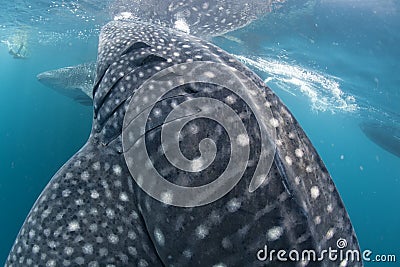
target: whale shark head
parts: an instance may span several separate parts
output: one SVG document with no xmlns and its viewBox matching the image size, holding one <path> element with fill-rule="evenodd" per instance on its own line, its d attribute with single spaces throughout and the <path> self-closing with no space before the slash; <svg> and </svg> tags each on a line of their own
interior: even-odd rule
<svg viewBox="0 0 400 267">
<path fill-rule="evenodd" d="M 330 249 L 341 249 L 359 254 L 358 242 L 344 206 L 326 168 L 306 135 L 288 110 L 260 78 L 220 48 L 190 35 L 157 25 L 127 21 L 113 21 L 103 27 L 100 35 L 96 75 L 93 90 L 94 117 L 91 135 L 86 145 L 55 174 L 36 202 L 23 225 L 5 265 L 73 266 L 287 266 L 288 262 L 282 261 L 269 251 L 315 251 L 317 256 Z M 322 257 L 319 261 L 315 259 L 290 259 L 292 266 L 362 266 L 360 260 Z"/>
</svg>

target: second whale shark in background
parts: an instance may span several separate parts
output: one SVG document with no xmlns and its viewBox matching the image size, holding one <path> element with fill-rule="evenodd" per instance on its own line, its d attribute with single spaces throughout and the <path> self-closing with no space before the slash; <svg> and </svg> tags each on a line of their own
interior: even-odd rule
<svg viewBox="0 0 400 267">
<path fill-rule="evenodd" d="M 93 105 L 93 98 L 92 93 L 96 70 L 96 62 L 89 62 L 73 66 L 65 67 L 58 69 L 43 72 L 37 75 L 38 81 L 57 92 L 69 97 L 83 105 L 89 106 Z"/>
<path fill-rule="evenodd" d="M 365 135 L 373 142 L 378 145 L 385 150 L 389 152 L 398 157 L 400 157 L 400 127 L 393 124 L 389 124 L 381 122 L 375 121 L 363 121 L 359 126 Z"/>
</svg>

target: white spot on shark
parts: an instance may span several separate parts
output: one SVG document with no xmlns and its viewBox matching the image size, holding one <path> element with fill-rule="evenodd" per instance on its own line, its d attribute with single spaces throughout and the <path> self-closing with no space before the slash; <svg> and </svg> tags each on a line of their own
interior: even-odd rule
<svg viewBox="0 0 400 267">
<path fill-rule="evenodd" d="M 68 225 L 68 231 L 72 232 L 76 231 L 80 229 L 79 223 L 76 221 L 71 221 Z"/>
<path fill-rule="evenodd" d="M 318 198 L 320 194 L 320 191 L 318 187 L 316 186 L 312 186 L 310 190 L 311 198 L 314 199 Z"/>
<path fill-rule="evenodd" d="M 204 225 L 199 225 L 196 229 L 196 236 L 200 239 L 204 239 L 209 233 L 209 232 L 208 228 Z"/>
<path fill-rule="evenodd" d="M 122 172 L 122 168 L 118 165 L 114 165 L 113 168 L 113 173 L 118 176 L 120 176 Z"/>
<path fill-rule="evenodd" d="M 267 235 L 268 241 L 274 241 L 279 239 L 283 233 L 283 228 L 280 226 L 276 226 L 268 230 Z"/>
<path fill-rule="evenodd" d="M 243 146 L 248 146 L 250 142 L 250 141 L 247 135 L 245 134 L 240 134 L 239 136 L 238 134 L 237 141 L 237 142 L 239 145 L 245 147 Z"/>
<path fill-rule="evenodd" d="M 271 120 L 270 118 L 270 122 L 269 120 L 271 126 L 277 128 L 279 125 L 279 121 L 277 119 L 273 118 Z"/>
<path fill-rule="evenodd" d="M 239 210 L 241 206 L 241 203 L 238 198 L 234 198 L 232 199 L 227 203 L 227 207 L 228 211 L 232 213 L 237 211 Z"/>
<path fill-rule="evenodd" d="M 165 244 L 165 240 L 164 236 L 162 232 L 159 228 L 155 228 L 154 232 L 154 236 L 156 241 L 160 246 L 164 246 Z"/>
</svg>

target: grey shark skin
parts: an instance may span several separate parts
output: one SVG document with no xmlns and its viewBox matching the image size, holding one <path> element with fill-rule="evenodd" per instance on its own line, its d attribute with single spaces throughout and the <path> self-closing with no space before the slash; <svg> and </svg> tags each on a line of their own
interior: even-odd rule
<svg viewBox="0 0 400 267">
<path fill-rule="evenodd" d="M 60 93 L 64 95 L 73 99 L 83 105 L 92 106 L 93 102 L 92 97 L 92 92 L 95 75 L 96 64 L 93 62 L 89 62 L 91 63 L 86 63 L 75 66 L 66 67 L 54 70 L 43 72 L 37 75 L 37 79 L 43 84 Z"/>
<path fill-rule="evenodd" d="M 261 262 L 256 254 L 266 246 L 271 250 L 313 249 L 318 253 L 328 248 L 337 249 L 337 239 L 347 239 L 347 249 L 359 251 L 357 239 L 341 199 L 323 163 L 307 137 L 291 114 L 278 98 L 254 73 L 221 49 L 200 39 L 151 24 L 114 21 L 103 27 L 100 37 L 96 79 L 94 89 L 94 116 L 92 132 L 88 141 L 53 177 L 36 202 L 22 227 L 6 262 L 6 266 L 175 266 L 362 266 L 362 262 L 331 261 L 327 258 L 319 262 L 281 262 L 275 255 Z M 198 173 L 183 172 L 168 163 L 160 148 L 160 129 L 166 116 L 178 104 L 189 98 L 208 96 L 227 101 L 241 117 L 249 133 L 250 159 L 243 176 L 235 188 L 218 200 L 207 205 L 191 208 L 183 208 L 161 203 L 144 192 L 135 182 L 128 169 L 124 156 L 121 137 L 124 117 L 130 100 L 144 81 L 162 69 L 181 63 L 206 61 L 223 63 L 237 69 L 255 83 L 272 110 L 276 126 L 277 144 L 275 158 L 266 180 L 256 191 L 250 193 L 248 189 L 255 167 L 253 163 L 260 157 L 260 140 L 259 129 L 254 117 L 243 103 L 233 101 L 234 97 L 221 88 L 212 84 L 195 84 L 176 88 L 182 92 L 174 97 L 166 97 L 155 105 L 161 112 L 154 112 L 146 123 L 146 144 L 153 166 L 171 182 L 188 186 L 198 186 L 225 169 L 230 151 L 229 141 L 224 130 L 210 120 L 198 119 L 183 128 L 180 147 L 186 158 L 196 158 L 199 154 L 196 144 L 205 137 L 213 139 L 218 149 L 215 161 L 205 170 Z"/>
<path fill-rule="evenodd" d="M 234 0 L 229 1 L 221 0 L 214 1 L 200 0 L 167 0 L 163 1 L 153 0 L 144 1 L 136 0 L 120 0 L 112 3 L 110 7 L 110 12 L 113 17 L 122 17 L 126 16 L 142 20 L 165 27 L 178 29 L 199 37 L 207 38 L 219 35 L 243 27 L 281 5 L 283 1 L 267 0 L 250 0 L 246 1 Z"/>
<path fill-rule="evenodd" d="M 400 157 L 400 128 L 395 126 L 396 125 L 391 125 L 379 122 L 363 121 L 359 126 L 365 135 L 373 142 L 382 148 L 395 156 Z"/>
</svg>

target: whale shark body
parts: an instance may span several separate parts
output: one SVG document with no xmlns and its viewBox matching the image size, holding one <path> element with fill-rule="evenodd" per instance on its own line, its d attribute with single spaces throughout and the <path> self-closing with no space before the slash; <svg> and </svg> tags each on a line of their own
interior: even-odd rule
<svg viewBox="0 0 400 267">
<path fill-rule="evenodd" d="M 93 84 L 95 77 L 96 64 L 93 62 L 88 62 L 90 63 L 85 63 L 75 66 L 66 67 L 49 71 L 43 72 L 37 75 L 38 81 L 52 89 L 64 95 L 73 99 L 83 105 L 90 106 L 93 104 L 92 95 Z"/>
<path fill-rule="evenodd" d="M 92 131 L 88 141 L 53 177 L 34 205 L 20 231 L 5 266 L 267 266 L 362 266 L 362 262 L 345 259 L 330 260 L 326 257 L 320 260 L 279 261 L 276 254 L 261 258 L 260 250 L 266 247 L 271 250 L 299 251 L 310 250 L 320 253 L 330 248 L 338 249 L 338 240 L 346 240 L 346 250 L 359 251 L 358 242 L 344 206 L 328 172 L 313 146 L 295 119 L 274 93 L 251 71 L 223 50 L 205 41 L 175 30 L 142 22 L 112 21 L 102 28 L 99 45 L 96 77 L 93 89 L 94 117 Z M 203 158 L 202 139 L 214 141 L 215 160 L 200 170 L 177 168 L 166 155 L 170 146 L 163 149 L 160 144 L 173 142 L 163 137 L 163 129 L 181 118 L 169 119 L 168 115 L 188 101 L 207 99 L 219 100 L 230 107 L 229 111 L 236 112 L 248 135 L 229 138 L 227 131 L 212 120 L 202 117 L 185 123 L 180 130 L 178 139 L 181 152 L 192 165 L 203 164 L 198 159 Z M 169 205 L 178 196 L 167 192 L 161 200 L 149 194 L 142 184 L 146 182 L 147 176 L 140 177 L 139 172 L 153 167 L 170 182 L 185 187 L 200 187 L 231 167 L 229 160 L 238 144 L 248 148 L 248 161 L 241 174 L 241 180 L 228 192 L 214 201 L 200 206 Z M 212 68 L 216 64 L 223 65 L 241 79 L 245 76 L 255 87 L 257 91 L 246 91 L 239 88 L 233 93 L 220 85 L 201 81 L 181 84 L 151 105 L 145 97 L 139 98 L 136 107 L 129 104 L 143 93 L 154 94 L 150 83 L 148 91 L 138 90 L 154 75 L 168 69 L 194 63 L 207 63 L 210 68 L 203 74 L 214 79 L 221 74 Z M 271 165 L 264 169 L 255 167 L 265 153 L 262 145 L 264 123 L 275 130 L 275 146 Z M 176 69 L 158 77 L 156 83 L 166 86 L 173 80 L 179 81 L 184 75 Z M 207 112 L 218 115 L 218 105 L 196 105 L 191 112 Z M 269 108 L 272 116 L 265 123 L 254 113 Z M 254 189 L 250 190 L 253 174 L 261 171 L 263 178 Z M 131 152 L 139 157 L 148 155 L 149 160 L 142 164 L 126 156 Z M 241 101 L 241 95 L 250 99 L 262 99 L 262 105 Z M 126 146 L 125 141 L 132 141 L 135 145 L 137 140 L 143 140 L 144 148 L 136 145 Z M 126 116 L 130 108 L 138 109 L 128 122 Z M 137 129 L 144 130 L 131 140 L 131 134 Z M 195 68 L 186 75 L 197 76 Z M 149 114 L 147 119 L 140 119 L 145 112 Z"/>
<path fill-rule="evenodd" d="M 398 157 L 400 157 L 400 129 L 397 125 L 393 124 L 386 124 L 381 122 L 367 121 L 363 121 L 359 126 L 365 135 L 373 142 L 378 145 L 383 149 L 389 152 Z"/>
</svg>

